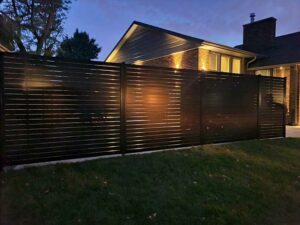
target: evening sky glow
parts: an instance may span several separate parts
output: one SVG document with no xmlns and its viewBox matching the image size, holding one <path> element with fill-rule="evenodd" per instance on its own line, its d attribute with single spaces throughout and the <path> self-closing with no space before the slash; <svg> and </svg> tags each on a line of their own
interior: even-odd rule
<svg viewBox="0 0 300 225">
<path fill-rule="evenodd" d="M 209 1 L 193 0 L 150 0 L 152 1 L 132 0 L 121 1 L 115 0 L 76 0 L 72 4 L 65 26 L 65 34 L 72 35 L 77 27 L 81 31 L 87 31 L 97 42 L 102 48 L 98 58 L 103 61 L 130 25 L 134 20 L 171 30 L 188 35 L 230 46 L 234 46 L 242 43 L 242 25 L 250 21 L 249 16 L 250 12 L 256 12 L 256 20 L 272 16 L 277 18 L 277 36 L 289 33 L 300 31 L 300 0 L 213 0 Z"/>
</svg>

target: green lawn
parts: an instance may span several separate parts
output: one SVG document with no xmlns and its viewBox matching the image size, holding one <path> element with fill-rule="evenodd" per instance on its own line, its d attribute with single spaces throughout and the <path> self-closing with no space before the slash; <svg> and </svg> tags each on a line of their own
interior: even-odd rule
<svg viewBox="0 0 300 225">
<path fill-rule="evenodd" d="M 223 145 L 209 145 L 188 150 L 176 151 L 98 160 L 83 163 L 48 166 L 4 173 L 1 178 L 1 224 L 13 225 L 22 224 L 39 225 L 46 224 L 65 225 L 69 224 L 138 225 L 156 224 L 171 225 L 189 225 L 200 224 L 223 225 L 251 225 L 258 224 L 295 225 L 300 224 L 300 139 L 277 139 L 260 141 L 255 140 Z"/>
</svg>

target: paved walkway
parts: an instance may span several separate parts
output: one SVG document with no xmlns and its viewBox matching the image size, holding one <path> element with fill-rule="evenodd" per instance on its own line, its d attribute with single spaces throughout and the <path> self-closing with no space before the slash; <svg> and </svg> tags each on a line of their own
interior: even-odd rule
<svg viewBox="0 0 300 225">
<path fill-rule="evenodd" d="M 286 126 L 286 137 L 293 137 L 300 138 L 300 126 Z"/>
</svg>

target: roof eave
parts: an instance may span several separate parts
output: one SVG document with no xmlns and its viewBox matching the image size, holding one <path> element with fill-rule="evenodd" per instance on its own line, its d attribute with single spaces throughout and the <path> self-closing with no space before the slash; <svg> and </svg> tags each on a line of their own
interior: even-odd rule
<svg viewBox="0 0 300 225">
<path fill-rule="evenodd" d="M 251 70 L 266 69 L 271 68 L 283 66 L 294 65 L 300 65 L 300 59 L 299 61 L 293 62 L 282 63 L 266 65 L 258 66 L 251 67 L 251 66 L 247 69 Z"/>
<path fill-rule="evenodd" d="M 136 29 L 138 25 L 137 26 L 136 21 L 134 21 L 129 27 L 121 38 L 117 43 L 112 50 L 108 55 L 104 61 L 106 62 L 110 62 L 111 59 L 119 50 L 128 39 L 135 30 Z"/>
<path fill-rule="evenodd" d="M 208 41 L 189 36 L 172 31 L 157 27 L 151 25 L 136 21 L 134 21 L 130 26 L 122 37 L 118 42 L 113 49 L 106 58 L 104 62 L 110 62 L 110 61 L 123 45 L 130 37 L 135 30 L 138 26 L 148 27 L 148 28 L 157 30 L 162 32 L 166 32 L 168 34 L 194 42 L 199 44 L 199 47 L 204 45 L 208 45 L 224 49 L 228 51 L 232 51 L 241 54 L 245 55 L 247 57 L 253 57 L 258 56 L 258 54 L 251 52 L 239 49 Z"/>
<path fill-rule="evenodd" d="M 212 42 L 208 41 L 204 41 L 203 44 L 205 45 L 209 45 L 215 47 L 220 48 L 231 51 L 237 52 L 246 56 L 250 57 L 254 57 L 259 55 L 259 54 L 252 52 L 247 51 L 232 47 L 231 47 L 217 43 Z"/>
</svg>

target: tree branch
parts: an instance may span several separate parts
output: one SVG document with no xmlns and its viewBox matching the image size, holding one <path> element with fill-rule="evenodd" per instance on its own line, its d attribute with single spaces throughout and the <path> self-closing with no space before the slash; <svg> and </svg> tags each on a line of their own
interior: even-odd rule
<svg viewBox="0 0 300 225">
<path fill-rule="evenodd" d="M 50 30 L 53 24 L 53 20 L 55 19 L 55 15 L 56 11 L 55 5 L 56 3 L 51 2 L 51 6 L 49 14 L 47 18 L 47 20 L 45 28 L 43 31 L 42 35 L 38 38 L 38 40 L 36 52 L 37 54 L 41 54 L 41 53 L 43 46 L 44 43 L 47 37 L 49 36 Z"/>
<path fill-rule="evenodd" d="M 21 24 L 19 15 L 17 9 L 15 0 L 12 0 L 12 5 L 15 16 L 15 18 L 16 18 L 14 22 L 16 25 L 17 30 L 14 34 L 14 39 L 18 47 L 21 52 L 26 52 L 26 49 L 23 42 L 22 41 L 21 35 L 22 37 L 21 30 Z"/>
</svg>

